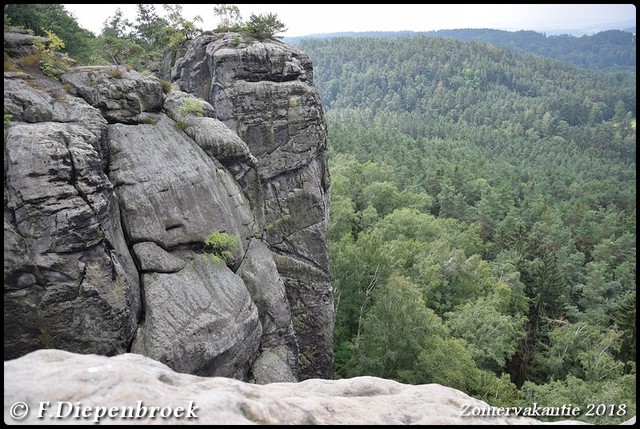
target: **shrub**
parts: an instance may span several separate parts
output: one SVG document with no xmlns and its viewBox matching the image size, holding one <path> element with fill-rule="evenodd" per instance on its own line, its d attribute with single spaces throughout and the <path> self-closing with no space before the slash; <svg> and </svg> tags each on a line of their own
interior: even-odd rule
<svg viewBox="0 0 640 429">
<path fill-rule="evenodd" d="M 171 83 L 165 80 L 160 80 L 160 82 L 162 89 L 165 94 L 169 93 L 171 91 L 172 87 Z"/>
<path fill-rule="evenodd" d="M 188 128 L 189 124 L 186 122 L 182 120 L 176 120 L 175 122 L 175 126 L 179 129 L 183 131 L 187 128 Z"/>
<path fill-rule="evenodd" d="M 180 106 L 179 111 L 184 115 L 191 114 L 197 116 L 203 116 L 203 107 L 202 102 L 196 99 L 192 98 L 185 98 L 182 105 Z"/>
<path fill-rule="evenodd" d="M 56 51 L 65 47 L 64 43 L 54 32 L 44 29 L 43 29 L 49 40 L 49 45 L 47 46 L 42 42 L 38 40 L 34 41 L 34 46 L 39 56 L 39 67 L 45 75 L 56 78 L 62 73 L 64 64 L 56 59 Z"/>
<path fill-rule="evenodd" d="M 25 55 L 21 57 L 20 57 L 18 61 L 21 66 L 27 68 L 31 68 L 39 66 L 41 59 L 41 57 L 40 53 L 36 52 L 36 53 Z"/>
<path fill-rule="evenodd" d="M 229 262 L 233 259 L 233 252 L 238 244 L 235 236 L 219 231 L 213 231 L 204 241 L 205 245 L 204 250 L 216 265 Z"/>
<path fill-rule="evenodd" d="M 118 66 L 114 66 L 116 67 L 111 67 L 107 72 L 108 75 L 115 79 L 121 79 L 124 77 L 124 73 L 122 69 Z"/>
</svg>

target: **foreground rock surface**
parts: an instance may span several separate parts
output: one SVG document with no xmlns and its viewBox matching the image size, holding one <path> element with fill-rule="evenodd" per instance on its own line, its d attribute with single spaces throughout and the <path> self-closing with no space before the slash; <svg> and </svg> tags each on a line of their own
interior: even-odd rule
<svg viewBox="0 0 640 429">
<path fill-rule="evenodd" d="M 79 355 L 56 350 L 40 350 L 13 361 L 5 362 L 5 421 L 10 421 L 7 408 L 17 401 L 24 401 L 33 409 L 37 409 L 39 401 L 65 401 L 90 406 L 118 407 L 132 405 L 139 401 L 149 407 L 186 406 L 193 400 L 198 418 L 188 422 L 201 424 L 254 423 L 274 424 L 423 423 L 456 423 L 464 420 L 459 417 L 462 404 L 487 405 L 455 390 L 436 385 L 407 386 L 391 381 L 370 377 L 361 377 L 348 380 L 328 381 L 314 379 L 299 383 L 280 383 L 263 386 L 248 384 L 227 378 L 207 378 L 175 373 L 165 365 L 136 354 L 125 354 L 110 358 L 93 355 Z M 47 422 L 37 419 L 37 412 L 20 422 L 29 423 Z M 151 419 L 149 423 L 170 423 L 163 419 Z M 528 419 L 517 419 L 519 423 L 536 423 Z M 501 423 L 492 419 L 491 423 Z"/>
<path fill-rule="evenodd" d="M 144 418 L 140 419 L 103 417 L 100 422 L 110 424 L 283 424 L 492 424 L 542 424 L 536 419 L 520 417 L 461 417 L 464 406 L 487 408 L 487 404 L 454 389 L 435 384 L 413 386 L 373 377 L 361 377 L 339 380 L 310 379 L 299 383 L 250 384 L 229 378 L 207 378 L 175 372 L 163 364 L 138 354 L 124 354 L 113 357 L 75 354 L 58 350 L 40 350 L 4 363 L 4 418 L 6 423 L 37 424 L 92 424 L 97 417 L 95 412 L 86 418 L 57 419 L 48 416 L 56 414 L 59 403 L 70 403 L 77 407 L 138 407 L 138 401 L 148 409 L 152 407 L 184 407 L 183 418 L 168 417 Z M 26 403 L 30 411 L 27 416 L 19 420 L 13 419 L 11 413 L 21 412 L 13 405 L 19 401 Z M 39 410 L 43 401 L 48 401 L 50 408 L 38 419 Z M 63 405 L 63 415 L 68 413 L 69 405 Z M 197 417 L 186 417 L 189 412 Z"/>
</svg>

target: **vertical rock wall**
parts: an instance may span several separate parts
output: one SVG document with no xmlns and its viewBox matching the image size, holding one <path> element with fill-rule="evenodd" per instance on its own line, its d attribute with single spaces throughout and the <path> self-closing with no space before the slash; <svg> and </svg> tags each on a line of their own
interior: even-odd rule
<svg viewBox="0 0 640 429">
<path fill-rule="evenodd" d="M 183 55 L 175 61 L 171 78 L 182 90 L 207 99 L 214 108 L 215 116 L 245 141 L 251 153 L 257 160 L 255 170 L 259 183 L 258 187 L 244 187 L 251 200 L 263 202 L 256 209 L 265 240 L 273 252 L 278 271 L 283 279 L 293 314 L 293 323 L 300 351 L 301 377 L 331 377 L 333 365 L 333 301 L 329 279 L 327 234 L 329 177 L 326 156 L 326 130 L 320 98 L 313 84 L 312 65 L 307 55 L 292 46 L 276 41 L 258 41 L 242 38 L 235 34 L 204 36 L 191 42 Z"/>
<path fill-rule="evenodd" d="M 87 353 L 110 355 L 127 352 L 136 329 L 141 309 L 139 278 L 121 229 L 119 205 L 104 169 L 106 165 L 103 150 L 108 125 L 99 110 L 55 87 L 48 89 L 27 74 L 5 74 L 5 111 L 12 114 L 11 123 L 5 130 L 4 151 L 4 357 L 10 359 L 40 348 L 58 348 Z"/>
</svg>

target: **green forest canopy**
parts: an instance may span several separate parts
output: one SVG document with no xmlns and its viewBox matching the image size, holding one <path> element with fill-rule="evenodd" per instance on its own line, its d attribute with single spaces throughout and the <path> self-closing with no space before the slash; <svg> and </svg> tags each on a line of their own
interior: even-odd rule
<svg viewBox="0 0 640 429">
<path fill-rule="evenodd" d="M 583 35 L 579 37 L 566 34 L 552 35 L 529 30 L 509 31 L 490 29 L 456 29 L 419 32 L 406 31 L 396 32 L 384 32 L 380 31 L 341 33 L 285 38 L 288 43 L 299 44 L 301 40 L 310 38 L 359 37 L 393 38 L 408 37 L 419 35 L 442 38 L 448 38 L 463 41 L 480 41 L 507 48 L 515 52 L 535 54 L 554 58 L 589 69 L 614 71 L 619 70 L 635 71 L 636 63 L 636 42 L 635 29 L 623 30 L 608 30 L 589 35 Z"/>
<path fill-rule="evenodd" d="M 332 282 L 336 298 L 336 367 L 338 376 L 374 375 L 411 383 L 439 383 L 463 390 L 494 405 L 539 404 L 553 407 L 571 403 L 584 409 L 590 402 L 621 405 L 605 415 L 580 417 L 589 423 L 620 422 L 635 414 L 635 234 L 636 216 L 635 129 L 636 71 L 597 72 L 580 68 L 554 59 L 518 53 L 482 42 L 418 36 L 399 38 L 342 38 L 301 40 L 299 47 L 314 61 L 314 79 L 326 109 L 329 137 L 331 185 L 330 248 Z"/>
</svg>

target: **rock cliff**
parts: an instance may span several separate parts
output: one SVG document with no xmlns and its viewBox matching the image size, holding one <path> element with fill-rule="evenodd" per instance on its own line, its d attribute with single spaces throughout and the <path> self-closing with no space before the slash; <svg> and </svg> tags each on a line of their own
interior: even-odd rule
<svg viewBox="0 0 640 429">
<path fill-rule="evenodd" d="M 5 35 L 4 110 L 12 117 L 5 127 L 4 146 L 4 347 L 5 359 L 13 359 L 37 349 L 56 348 L 78 353 L 112 355 L 133 352 L 153 358 L 180 372 L 206 376 L 225 376 L 262 383 L 332 377 L 333 302 L 328 273 L 327 229 L 329 176 L 326 159 L 326 128 L 308 57 L 294 47 L 275 41 L 254 41 L 235 35 L 206 35 L 191 41 L 167 59 L 172 87 L 155 77 L 113 66 L 73 67 L 55 81 L 33 68 L 21 67 L 20 57 L 29 52 L 30 35 Z M 205 237 L 216 231 L 235 237 L 237 245 L 226 264 L 215 263 L 204 252 Z M 7 73 L 6 61 L 13 65 Z"/>
</svg>

